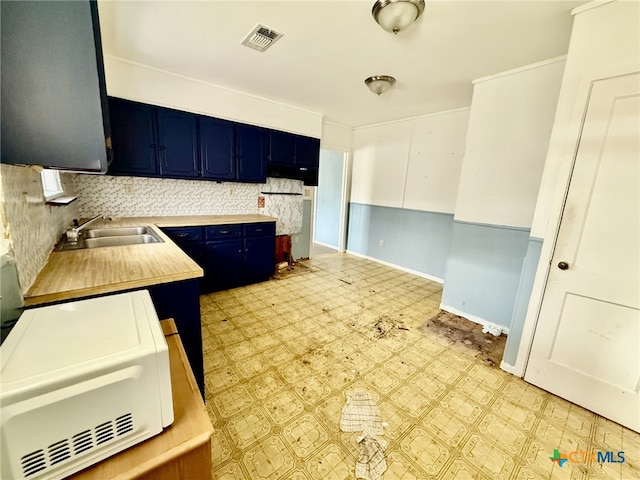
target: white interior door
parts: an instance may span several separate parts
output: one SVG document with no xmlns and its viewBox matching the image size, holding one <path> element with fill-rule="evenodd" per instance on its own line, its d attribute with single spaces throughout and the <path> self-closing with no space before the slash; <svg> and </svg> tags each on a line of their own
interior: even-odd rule
<svg viewBox="0 0 640 480">
<path fill-rule="evenodd" d="M 597 81 L 593 84 L 540 312 L 525 376 L 525 380 L 636 431 L 640 431 L 640 118 L 640 74 L 635 73 Z"/>
</svg>

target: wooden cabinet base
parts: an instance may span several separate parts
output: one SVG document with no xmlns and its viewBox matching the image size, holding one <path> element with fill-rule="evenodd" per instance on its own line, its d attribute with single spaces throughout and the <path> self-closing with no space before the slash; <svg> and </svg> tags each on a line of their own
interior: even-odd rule
<svg viewBox="0 0 640 480">
<path fill-rule="evenodd" d="M 211 446 L 209 437 L 205 443 L 198 447 L 159 466 L 146 474 L 136 478 L 136 480 L 165 480 L 188 479 L 196 479 L 201 480 L 212 479 L 211 468 Z"/>
<path fill-rule="evenodd" d="M 211 447 L 212 425 L 201 397 L 174 322 L 170 319 L 161 322 L 169 350 L 174 412 L 174 423 L 160 434 L 71 476 L 68 480 L 164 480 L 187 479 L 212 480 Z"/>
</svg>

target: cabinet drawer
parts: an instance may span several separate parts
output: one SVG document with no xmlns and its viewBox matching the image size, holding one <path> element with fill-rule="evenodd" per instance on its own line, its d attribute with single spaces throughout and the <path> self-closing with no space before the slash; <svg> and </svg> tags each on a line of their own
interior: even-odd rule
<svg viewBox="0 0 640 480">
<path fill-rule="evenodd" d="M 161 228 L 170 238 L 178 243 L 188 242 L 195 241 L 203 241 L 203 227 L 170 227 L 168 228 Z"/>
<path fill-rule="evenodd" d="M 263 223 L 253 223 L 244 225 L 244 234 L 246 237 L 265 236 L 270 236 L 275 235 L 275 222 L 265 222 Z"/>
<path fill-rule="evenodd" d="M 230 238 L 242 238 L 242 225 L 217 225 L 215 226 L 209 226 L 205 227 L 205 233 L 207 241 L 208 240 Z"/>
</svg>

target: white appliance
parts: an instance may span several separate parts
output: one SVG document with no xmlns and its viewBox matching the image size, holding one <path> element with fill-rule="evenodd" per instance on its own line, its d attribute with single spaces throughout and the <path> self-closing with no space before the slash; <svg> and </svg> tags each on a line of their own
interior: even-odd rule
<svg viewBox="0 0 640 480">
<path fill-rule="evenodd" d="M 0 348 L 0 441 L 1 479 L 61 479 L 159 433 L 173 422 L 173 408 L 167 344 L 148 291 L 137 291 L 26 310 Z"/>
</svg>

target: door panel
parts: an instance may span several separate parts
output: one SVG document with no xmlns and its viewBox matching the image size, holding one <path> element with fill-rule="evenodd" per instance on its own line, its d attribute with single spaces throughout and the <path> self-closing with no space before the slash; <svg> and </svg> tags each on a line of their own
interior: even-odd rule
<svg viewBox="0 0 640 480">
<path fill-rule="evenodd" d="M 295 165 L 317 168 L 319 164 L 320 144 L 320 140 L 315 138 L 301 136 L 297 135 L 295 141 Z"/>
<path fill-rule="evenodd" d="M 267 280 L 274 272 L 275 268 L 275 262 L 274 258 L 275 252 L 275 236 L 268 237 L 252 237 L 244 239 L 245 255 L 244 259 L 245 277 L 246 283 L 252 283 L 263 280 Z"/>
<path fill-rule="evenodd" d="M 156 143 L 154 131 L 154 113 L 152 107 L 111 97 L 109 101 L 109 107 L 111 119 L 112 139 L 114 154 L 113 162 L 109 167 L 109 174 L 124 174 L 154 176 L 160 174 L 156 157 Z"/>
<path fill-rule="evenodd" d="M 196 116 L 190 113 L 158 108 L 159 155 L 162 175 L 171 177 L 186 178 L 198 178 L 199 172 L 197 131 Z"/>
<path fill-rule="evenodd" d="M 261 128 L 248 125 L 236 124 L 236 138 L 237 170 L 237 177 L 238 181 L 266 183 L 266 167 L 268 152 L 268 144 L 269 138 L 267 130 Z"/>
<path fill-rule="evenodd" d="M 242 284 L 242 280 L 244 276 L 243 259 L 243 243 L 242 239 L 210 242 L 206 242 L 207 259 L 206 263 L 205 276 L 207 280 L 208 286 L 212 290 L 222 290 L 235 287 Z"/>
<path fill-rule="evenodd" d="M 205 178 L 231 180 L 236 179 L 236 168 L 234 154 L 234 123 L 228 121 L 205 117 L 200 117 L 200 142 L 202 165 L 202 176 Z"/>
<path fill-rule="evenodd" d="M 591 93 L 544 296 L 525 376 L 526 380 L 634 430 L 640 431 L 640 123 L 640 73 L 595 81 Z"/>
</svg>

